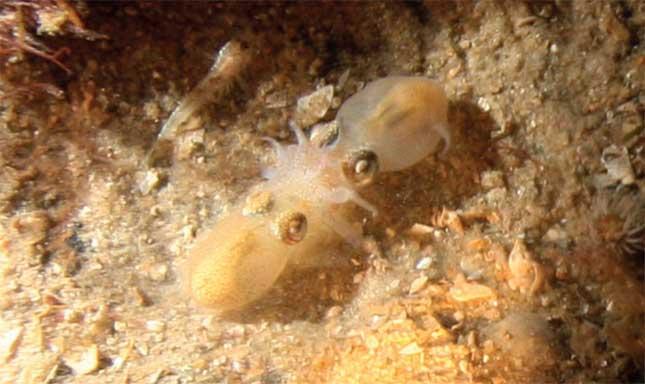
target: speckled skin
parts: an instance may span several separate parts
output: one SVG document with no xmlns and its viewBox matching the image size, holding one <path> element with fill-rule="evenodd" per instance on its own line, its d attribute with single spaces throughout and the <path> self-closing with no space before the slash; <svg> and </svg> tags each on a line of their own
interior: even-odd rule
<svg viewBox="0 0 645 384">
<path fill-rule="evenodd" d="M 339 145 L 344 152 L 358 148 L 369 149 L 375 152 L 379 158 L 380 171 L 395 171 L 407 168 L 438 150 L 441 139 L 445 141 L 445 151 L 450 144 L 450 135 L 447 124 L 447 99 L 442 89 L 435 82 L 423 77 L 390 76 L 372 82 L 345 102 L 340 109 L 337 117 L 340 127 Z"/>
</svg>

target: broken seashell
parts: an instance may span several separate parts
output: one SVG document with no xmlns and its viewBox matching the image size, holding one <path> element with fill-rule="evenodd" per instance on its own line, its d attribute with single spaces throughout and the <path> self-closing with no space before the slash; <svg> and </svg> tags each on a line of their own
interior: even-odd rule
<svg viewBox="0 0 645 384">
<path fill-rule="evenodd" d="M 444 228 L 449 228 L 453 232 L 463 236 L 464 232 L 464 227 L 459 215 L 456 211 L 452 211 L 445 208 L 443 208 L 441 212 L 433 217 L 431 221 L 435 227 Z"/>
<path fill-rule="evenodd" d="M 521 240 L 516 240 L 514 246 L 509 255 L 508 264 L 511 276 L 508 280 L 509 287 L 514 290 L 518 290 L 522 293 L 528 293 L 532 295 L 539 291 L 543 287 L 546 278 L 544 269 L 542 265 L 534 260 L 531 254 Z"/>
<path fill-rule="evenodd" d="M 93 343 L 89 348 L 77 355 L 72 356 L 69 358 L 64 359 L 66 365 L 70 367 L 76 375 L 85 375 L 91 373 L 95 371 L 99 368 L 100 357 L 97 345 Z"/>
<path fill-rule="evenodd" d="M 603 150 L 601 161 L 607 170 L 607 175 L 615 182 L 619 182 L 626 185 L 634 184 L 635 178 L 634 172 L 631 165 L 627 148 L 623 146 L 611 145 Z"/>
<path fill-rule="evenodd" d="M 298 125 L 302 127 L 308 127 L 320 121 L 325 115 L 331 106 L 334 94 L 334 85 L 327 85 L 309 94 L 298 99 L 295 115 L 295 120 Z"/>
<path fill-rule="evenodd" d="M 457 301 L 462 302 L 487 299 L 495 297 L 495 292 L 490 288 L 481 284 L 467 282 L 463 275 L 459 274 L 455 279 L 454 285 L 450 288 L 449 293 L 452 298 Z"/>
</svg>

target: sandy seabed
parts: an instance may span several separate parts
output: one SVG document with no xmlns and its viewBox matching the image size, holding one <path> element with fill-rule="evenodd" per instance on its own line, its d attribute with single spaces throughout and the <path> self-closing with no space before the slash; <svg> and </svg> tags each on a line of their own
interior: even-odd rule
<svg viewBox="0 0 645 384">
<path fill-rule="evenodd" d="M 644 106 L 645 102 L 645 2 L 639 1 L 432 1 L 413 3 L 89 3 L 67 0 L 33 6 L 9 1 L 1 7 L 0 132 L 0 383 L 611 383 L 643 382 L 645 361 L 643 225 L 645 218 Z M 242 311 L 220 315 L 192 305 L 181 284 L 181 269 L 194 239 L 223 217 L 260 178 L 261 167 L 274 156 L 263 136 L 288 144 L 295 141 L 287 122 L 299 112 L 298 99 L 333 84 L 333 95 L 321 116 L 315 115 L 307 125 L 332 121 L 341 103 L 371 80 L 390 75 L 421 75 L 436 80 L 447 92 L 453 144 L 445 157 L 432 156 L 404 171 L 379 174 L 374 183 L 359 192 L 380 210 L 376 219 L 357 208 L 354 221 L 361 225 L 367 247 L 358 251 L 343 244 L 329 249 L 307 268 L 288 268 L 268 294 Z M 208 74 L 219 49 L 229 41 L 239 42 L 247 53 L 178 131 L 166 139 L 174 150 L 150 161 L 160 129 L 178 104 Z"/>
</svg>

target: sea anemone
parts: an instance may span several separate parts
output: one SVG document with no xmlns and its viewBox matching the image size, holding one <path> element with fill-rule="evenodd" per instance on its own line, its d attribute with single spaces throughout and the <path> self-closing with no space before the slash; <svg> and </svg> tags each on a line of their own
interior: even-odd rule
<svg viewBox="0 0 645 384">
<path fill-rule="evenodd" d="M 629 259 L 638 262 L 641 268 L 645 247 L 645 195 L 639 190 L 630 190 L 625 189 L 600 192 L 594 199 L 592 208 L 593 232 L 597 240 L 609 245 L 612 249 Z"/>
</svg>

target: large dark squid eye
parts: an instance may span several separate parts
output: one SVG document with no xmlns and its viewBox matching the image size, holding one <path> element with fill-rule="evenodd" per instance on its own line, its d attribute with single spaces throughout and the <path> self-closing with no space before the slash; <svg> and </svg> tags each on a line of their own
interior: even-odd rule
<svg viewBox="0 0 645 384">
<path fill-rule="evenodd" d="M 362 149 L 350 153 L 343 162 L 343 171 L 348 179 L 356 186 L 364 186 L 373 182 L 377 173 L 379 168 L 377 155 L 371 150 Z"/>
</svg>

